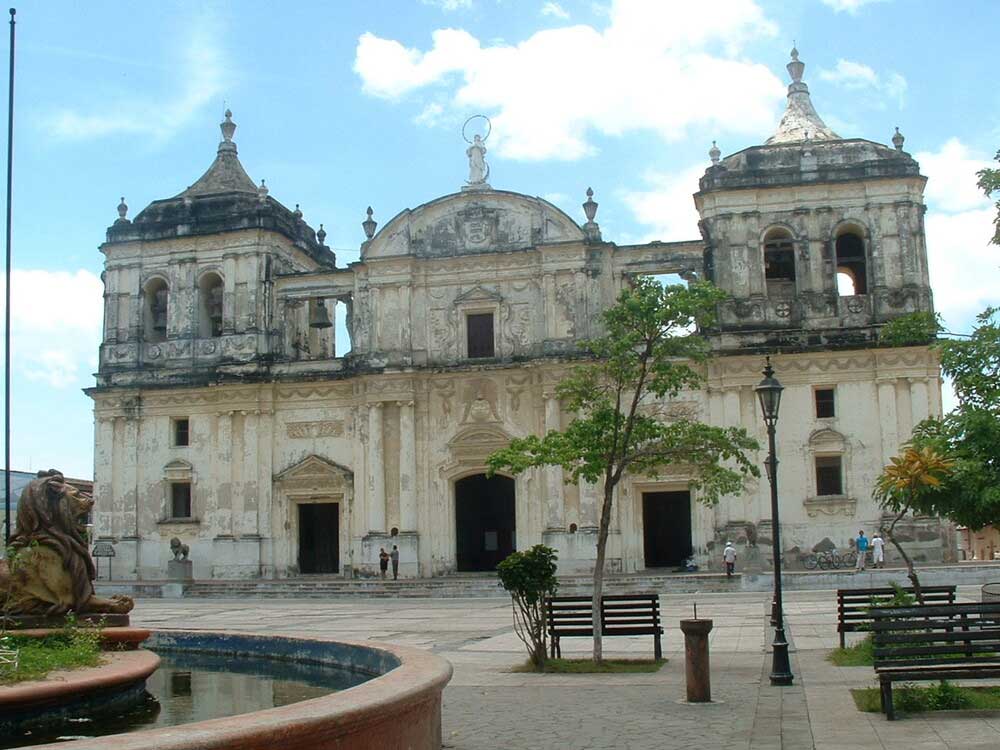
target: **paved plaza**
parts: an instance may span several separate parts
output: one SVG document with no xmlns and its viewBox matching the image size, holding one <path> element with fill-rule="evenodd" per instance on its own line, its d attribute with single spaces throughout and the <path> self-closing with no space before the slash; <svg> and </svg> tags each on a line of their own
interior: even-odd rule
<svg viewBox="0 0 1000 750">
<path fill-rule="evenodd" d="M 454 664 L 454 677 L 444 693 L 444 747 L 456 750 L 710 748 L 776 750 L 870 748 L 918 750 L 1000 748 L 1000 713 L 926 714 L 889 723 L 881 715 L 857 712 L 848 689 L 874 685 L 871 667 L 834 668 L 823 657 L 837 642 L 834 592 L 789 592 L 785 604 L 796 684 L 789 688 L 772 688 L 768 682 L 769 596 L 764 594 L 667 595 L 661 598 L 666 632 L 663 649 L 669 661 L 658 673 L 619 675 L 541 675 L 511 671 L 526 655 L 512 628 L 510 604 L 505 598 L 450 599 L 226 600 L 139 600 L 132 623 L 155 628 L 232 630 L 300 635 L 319 634 L 347 639 L 380 641 L 432 650 Z M 713 696 L 717 702 L 710 705 L 685 705 L 683 640 L 677 622 L 690 616 L 696 600 L 699 616 L 715 620 L 711 639 Z M 652 657 L 652 637 L 606 639 L 607 656 Z M 563 656 L 589 654 L 590 639 L 564 639 Z M 959 589 L 963 600 L 978 599 L 978 588 Z"/>
</svg>

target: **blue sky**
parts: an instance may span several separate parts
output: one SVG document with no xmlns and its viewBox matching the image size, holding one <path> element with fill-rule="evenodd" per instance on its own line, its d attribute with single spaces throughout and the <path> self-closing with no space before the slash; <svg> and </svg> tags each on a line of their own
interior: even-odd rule
<svg viewBox="0 0 1000 750">
<path fill-rule="evenodd" d="M 313 227 L 323 223 L 341 262 L 356 260 L 366 205 L 382 224 L 402 209 L 459 189 L 467 171 L 460 125 L 479 111 L 494 121 L 488 156 L 492 186 L 547 197 L 581 221 L 585 189 L 594 187 L 604 238 L 617 242 L 697 238 L 692 196 L 714 138 L 726 154 L 765 140 L 783 112 L 788 50 L 796 40 L 817 110 L 839 135 L 887 142 L 897 124 L 928 177 L 927 228 L 937 304 L 954 330 L 967 330 L 976 311 L 1000 300 L 1000 253 L 989 245 L 991 204 L 975 191 L 975 174 L 1000 147 L 1000 91 L 993 81 L 995 33 L 1000 26 L 1000 3 L 815 0 L 808 2 L 585 2 L 533 0 L 450 0 L 287 3 L 245 2 L 46 2 L 19 7 L 15 146 L 13 464 L 18 470 L 57 467 L 76 476 L 92 476 L 92 411 L 82 388 L 92 384 L 101 325 L 100 243 L 123 194 L 133 216 L 152 200 L 176 194 L 197 179 L 214 157 L 222 111 L 232 107 L 241 160 L 253 179 L 266 179 L 272 195 L 290 207 L 298 202 Z"/>
</svg>

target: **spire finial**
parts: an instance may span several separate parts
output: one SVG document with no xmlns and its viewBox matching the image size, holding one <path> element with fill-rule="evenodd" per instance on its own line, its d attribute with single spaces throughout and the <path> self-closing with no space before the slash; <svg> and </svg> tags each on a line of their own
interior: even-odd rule
<svg viewBox="0 0 1000 750">
<path fill-rule="evenodd" d="M 265 179 L 261 179 L 261 183 L 257 190 L 259 200 L 262 202 L 266 199 L 269 191 L 265 183 Z"/>
<path fill-rule="evenodd" d="M 797 49 L 793 46 L 790 54 L 791 60 L 786 66 L 792 80 L 793 85 L 801 83 L 805 66 L 806 65 L 799 60 L 799 54 Z"/>
<path fill-rule="evenodd" d="M 126 205 L 124 196 L 122 196 L 119 205 L 117 206 L 117 210 L 119 218 L 117 219 L 116 223 L 122 223 L 130 221 L 127 218 L 128 206 Z"/>
<path fill-rule="evenodd" d="M 319 229 L 316 234 L 317 240 L 321 246 L 325 246 L 325 239 L 327 234 L 322 223 L 321 222 Z"/>
<path fill-rule="evenodd" d="M 303 213 L 300 208 L 300 205 L 296 202 L 295 207 L 293 214 L 297 220 L 303 220 Z"/>
<path fill-rule="evenodd" d="M 226 109 L 224 114 L 225 120 L 219 124 L 223 140 L 220 142 L 219 151 L 236 151 L 236 146 L 233 140 L 233 136 L 237 126 L 232 120 L 232 110 Z"/>
<path fill-rule="evenodd" d="M 901 151 L 903 150 L 903 145 L 906 138 L 901 134 L 898 126 L 896 126 L 895 133 L 892 138 L 892 142 L 896 150 Z"/>
<path fill-rule="evenodd" d="M 366 214 L 367 218 L 361 223 L 367 240 L 371 240 L 374 236 L 377 225 L 377 223 L 373 218 L 373 210 L 370 205 L 367 209 Z"/>
<path fill-rule="evenodd" d="M 710 157 L 712 165 L 718 165 L 721 155 L 721 150 L 717 146 L 716 140 L 712 140 L 712 147 L 709 152 Z"/>
</svg>

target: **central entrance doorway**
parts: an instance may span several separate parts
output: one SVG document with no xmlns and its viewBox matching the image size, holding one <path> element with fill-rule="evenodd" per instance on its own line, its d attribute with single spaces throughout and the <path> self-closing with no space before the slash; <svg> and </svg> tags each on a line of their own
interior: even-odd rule
<svg viewBox="0 0 1000 750">
<path fill-rule="evenodd" d="M 300 574 L 330 574 L 339 573 L 339 503 L 298 503 L 299 549 L 298 559 Z"/>
<path fill-rule="evenodd" d="M 645 568 L 673 567 L 679 567 L 690 557 L 692 549 L 691 536 L 691 498 L 689 490 L 676 492 L 657 492 L 643 493 L 643 524 Z"/>
<path fill-rule="evenodd" d="M 488 478 L 484 473 L 464 478 L 455 482 L 456 534 L 456 546 L 457 570 L 462 571 L 491 571 L 516 548 L 515 527 L 515 483 L 513 479 L 497 475 Z"/>
</svg>

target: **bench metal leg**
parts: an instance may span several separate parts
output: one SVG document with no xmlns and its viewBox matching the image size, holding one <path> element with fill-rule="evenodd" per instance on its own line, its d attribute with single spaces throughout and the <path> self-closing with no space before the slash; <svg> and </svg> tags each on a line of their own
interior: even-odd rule
<svg viewBox="0 0 1000 750">
<path fill-rule="evenodd" d="M 881 690 L 881 701 L 882 709 L 886 716 L 887 720 L 891 721 L 895 719 L 892 691 L 892 682 L 889 680 L 882 680 L 880 684 Z"/>
<path fill-rule="evenodd" d="M 662 659 L 662 654 L 661 637 L 659 633 L 654 636 L 654 658 L 658 661 Z"/>
<path fill-rule="evenodd" d="M 841 630 L 839 633 L 839 636 L 840 648 L 843 649 L 845 648 L 845 631 Z"/>
</svg>

